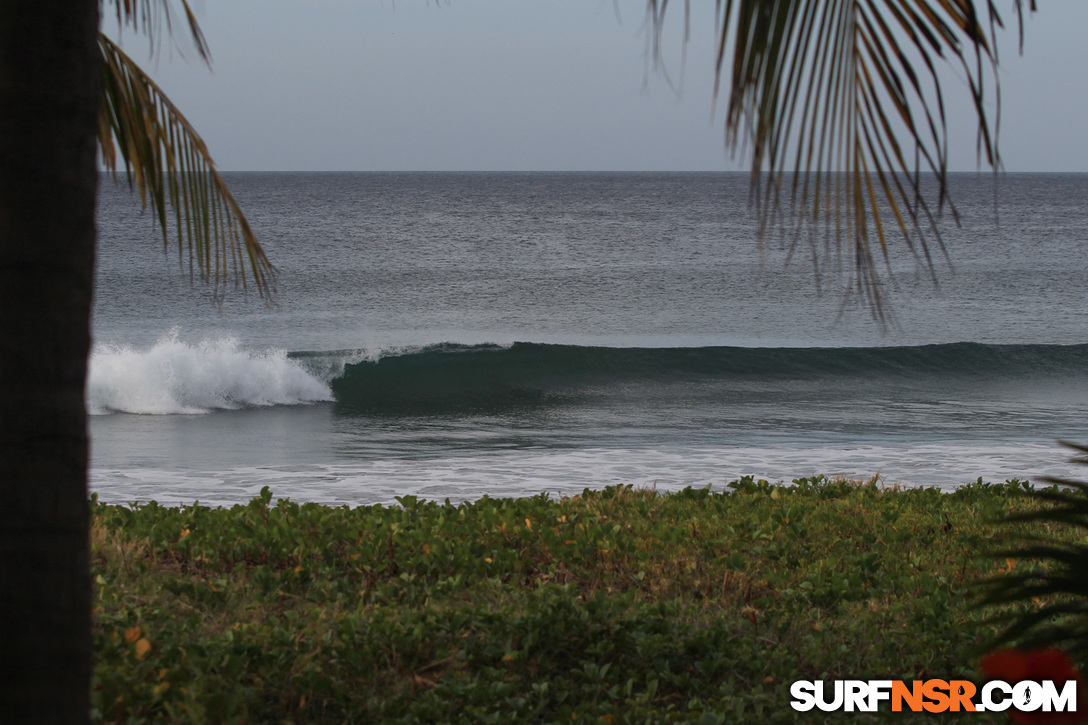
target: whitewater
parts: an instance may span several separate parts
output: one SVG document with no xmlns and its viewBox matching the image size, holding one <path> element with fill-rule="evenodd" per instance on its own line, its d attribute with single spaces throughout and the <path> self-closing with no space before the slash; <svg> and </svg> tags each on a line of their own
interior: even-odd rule
<svg viewBox="0 0 1088 725">
<path fill-rule="evenodd" d="M 176 331 L 147 350 L 137 350 L 129 346 L 99 345 L 92 350 L 87 383 L 87 403 L 90 416 L 118 412 L 151 415 L 208 413 L 212 410 L 231 410 L 249 406 L 289 405 L 333 400 L 330 388 L 287 357 L 286 351 L 273 349 L 253 354 L 240 350 L 235 339 L 207 340 L 191 345 L 178 340 Z"/>
</svg>

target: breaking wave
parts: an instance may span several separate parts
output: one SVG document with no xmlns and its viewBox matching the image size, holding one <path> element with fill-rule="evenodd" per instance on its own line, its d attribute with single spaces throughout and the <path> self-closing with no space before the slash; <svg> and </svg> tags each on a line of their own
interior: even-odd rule
<svg viewBox="0 0 1088 725">
<path fill-rule="evenodd" d="M 913 386 L 979 381 L 1065 379 L 1088 379 L 1088 345 L 993 345 L 962 343 L 900 347 L 813 348 L 681 347 L 659 348 L 609 347 L 532 343 L 466 345 L 456 344 L 322 352 L 247 351 L 231 338 L 189 344 L 170 334 L 145 351 L 126 346 L 97 345 L 91 359 L 87 397 L 90 413 L 196 414 L 221 409 L 336 401 L 341 411 L 398 414 L 531 406 L 579 399 L 619 390 L 645 390 L 670 386 L 680 393 L 686 390 L 760 390 L 800 382 L 845 389 L 867 381 L 894 381 Z"/>
<path fill-rule="evenodd" d="M 328 379 L 341 409 L 393 413 L 426 410 L 433 412 L 467 407 L 504 408 L 574 400 L 610 390 L 646 390 L 668 386 L 680 393 L 686 390 L 759 390 L 801 382 L 843 389 L 868 381 L 892 381 L 919 386 L 1005 380 L 1029 381 L 1055 377 L 1083 379 L 1088 375 L 1088 345 L 992 345 L 965 343 L 899 347 L 819 348 L 676 347 L 672 348 L 599 347 L 518 342 L 507 346 L 446 344 L 347 359 L 344 352 L 335 354 L 341 371 Z M 298 353 L 299 357 L 322 358 L 323 353 Z"/>
<path fill-rule="evenodd" d="M 127 346 L 99 345 L 94 348 L 90 362 L 86 397 L 89 414 L 98 415 L 120 412 L 156 415 L 205 413 L 218 409 L 235 409 L 254 406 L 290 405 L 332 400 L 332 392 L 326 383 L 282 350 L 250 351 L 241 349 L 235 339 L 207 340 L 193 344 L 180 341 L 172 333 L 144 351 Z"/>
</svg>

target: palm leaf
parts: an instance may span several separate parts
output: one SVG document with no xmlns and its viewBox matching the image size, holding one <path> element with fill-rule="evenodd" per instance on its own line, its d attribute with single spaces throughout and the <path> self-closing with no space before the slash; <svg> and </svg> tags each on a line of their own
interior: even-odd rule
<svg viewBox="0 0 1088 725">
<path fill-rule="evenodd" d="M 846 288 L 866 300 L 875 317 L 886 320 L 879 261 L 890 268 L 889 239 L 896 236 L 936 280 L 932 249 L 944 249 L 935 219 L 945 207 L 956 214 L 948 198 L 948 138 L 939 61 L 951 62 L 965 79 L 977 117 L 979 158 L 996 169 L 1000 166 L 995 127 L 986 110 L 991 87 L 997 101 L 995 31 L 1003 22 L 992 0 L 790 0 L 717 0 L 717 95 L 727 74 L 730 85 L 726 103 L 726 146 L 735 154 L 739 148 L 750 154 L 753 190 L 759 212 L 761 241 L 786 216 L 791 217 L 790 254 L 806 239 L 816 267 L 842 269 L 845 256 L 851 272 Z M 653 29 L 654 55 L 661 53 L 658 40 L 668 0 L 648 0 L 647 19 Z M 935 196 L 925 193 L 922 170 L 937 181 Z M 1022 25 L 1023 0 L 1013 0 Z M 788 181 L 788 198 L 781 194 Z"/>
<path fill-rule="evenodd" d="M 119 30 L 129 28 L 147 37 L 151 45 L 151 50 L 153 54 L 162 41 L 163 33 L 168 37 L 173 37 L 176 22 L 170 0 L 111 0 L 114 7 L 116 19 Z M 188 0 L 178 0 L 192 41 L 200 57 L 206 61 L 210 60 L 210 53 L 202 31 L 190 6 Z"/>
<path fill-rule="evenodd" d="M 258 242 L 245 217 L 217 170 L 202 139 L 184 116 L 139 66 L 105 35 L 99 35 L 103 95 L 99 123 L 101 157 L 106 169 L 116 176 L 119 153 L 130 184 L 137 189 L 145 206 L 150 206 L 160 226 L 165 247 L 170 245 L 170 210 L 179 254 L 189 258 L 190 274 L 210 284 L 218 299 L 231 283 L 247 288 L 250 275 L 258 292 L 268 301 L 274 291 L 275 271 Z"/>
<path fill-rule="evenodd" d="M 1016 572 L 1008 571 L 980 582 L 978 607 L 999 607 L 992 621 L 1002 623 L 1005 627 L 991 647 L 1013 642 L 1029 646 L 1063 646 L 1083 665 L 1088 665 L 1088 559 L 1088 483 L 1050 477 L 1043 480 L 1055 485 L 1049 488 L 1027 490 L 1021 494 L 1043 503 L 1037 510 L 1006 517 L 1004 523 L 1025 522 L 1048 524 L 1069 534 L 1068 540 L 1051 537 L 1023 537 L 1020 547 L 988 553 L 1000 560 L 1011 558 L 1027 564 Z M 1081 455 L 1071 460 L 1076 463 L 1088 463 L 1083 456 L 1088 452 L 1087 447 L 1064 443 Z"/>
</svg>

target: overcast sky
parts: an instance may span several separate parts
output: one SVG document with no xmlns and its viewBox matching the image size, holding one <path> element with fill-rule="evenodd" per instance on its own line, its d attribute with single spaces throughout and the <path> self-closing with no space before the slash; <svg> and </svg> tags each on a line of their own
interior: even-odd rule
<svg viewBox="0 0 1088 725">
<path fill-rule="evenodd" d="M 200 131 L 222 170 L 730 170 L 744 168 L 724 151 L 721 113 L 712 121 L 713 48 L 713 2 L 697 0 L 681 94 L 671 89 L 662 74 L 646 70 L 643 0 L 618 0 L 619 19 L 611 0 L 453 0 L 449 4 L 411 0 L 195 0 L 194 4 L 213 53 L 213 71 L 201 65 L 187 44 L 180 43 L 187 59 L 166 51 L 154 62 L 136 44 L 126 44 Z M 1088 1 L 1048 0 L 1027 25 L 1024 57 L 1018 57 L 1014 31 L 1002 37 L 1003 114 L 1001 124 L 1001 147 L 1007 171 L 1088 171 L 1088 147 L 1082 130 L 1088 107 L 1088 42 Z M 953 168 L 975 170 L 975 138 L 968 105 L 953 106 Z M 674 26 L 666 38 L 667 70 L 674 81 L 681 81 L 681 3 L 676 2 Z"/>
</svg>

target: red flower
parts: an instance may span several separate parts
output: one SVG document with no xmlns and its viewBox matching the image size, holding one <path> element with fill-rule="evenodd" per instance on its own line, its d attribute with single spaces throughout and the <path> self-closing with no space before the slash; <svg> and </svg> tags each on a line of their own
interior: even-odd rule
<svg viewBox="0 0 1088 725">
<path fill-rule="evenodd" d="M 1027 712 L 1012 709 L 1008 710 L 1011 720 L 1026 725 L 1075 725 L 1088 721 L 1088 708 L 1083 701 L 1084 685 L 1081 675 L 1065 652 L 1055 648 L 1024 650 L 1013 648 L 1004 648 L 993 651 L 980 660 L 980 670 L 989 678 L 1013 683 L 1026 680 L 1038 681 L 1051 680 L 1058 684 L 1071 680 L 1077 680 L 1077 710 L 1072 712 L 1045 712 L 1041 711 Z"/>
</svg>

